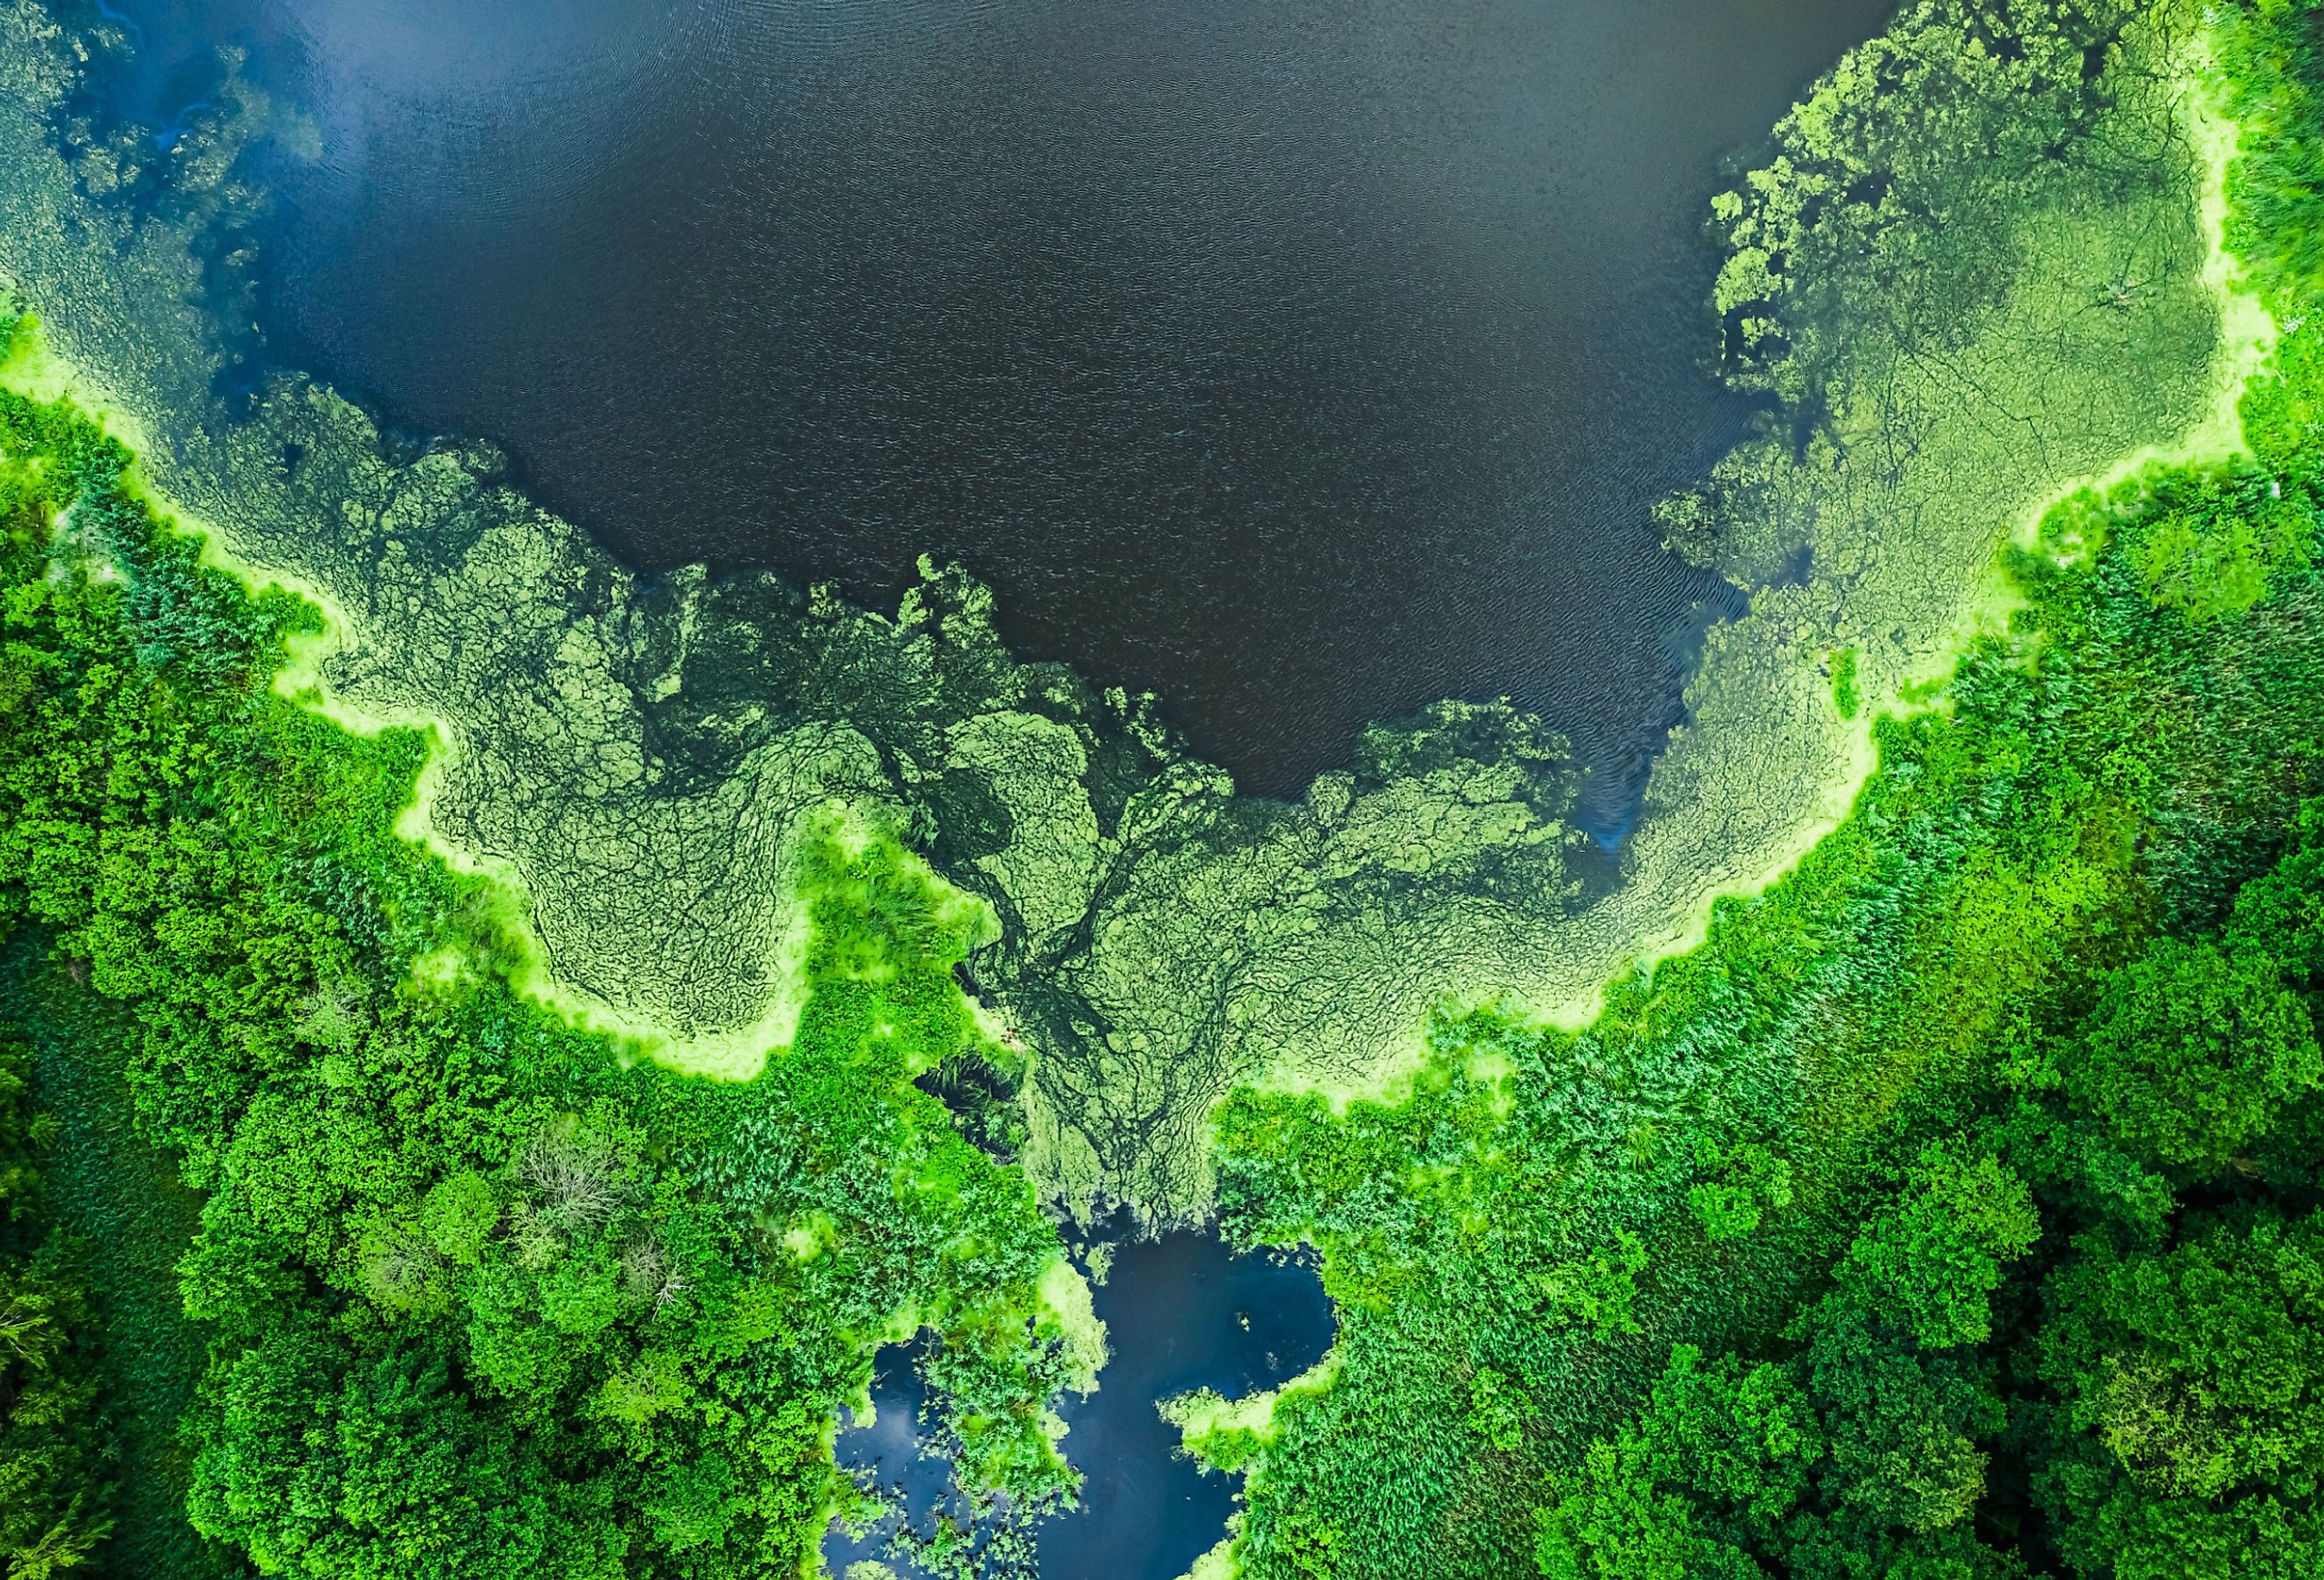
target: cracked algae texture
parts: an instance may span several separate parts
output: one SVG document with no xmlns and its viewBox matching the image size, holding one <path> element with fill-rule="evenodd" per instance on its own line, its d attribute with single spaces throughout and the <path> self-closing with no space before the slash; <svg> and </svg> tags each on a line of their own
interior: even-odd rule
<svg viewBox="0 0 2324 1580">
<path fill-rule="evenodd" d="M 2128 24 L 2106 105 L 2062 154 L 1905 140 L 1859 112 L 1863 80 L 1914 68 L 1909 28 L 1852 55 L 1780 129 L 1772 159 L 1720 208 L 1732 261 L 1720 280 L 1732 376 L 1776 402 L 1766 430 L 1670 513 L 1674 544 L 1757 591 L 1748 616 L 1716 630 L 1614 887 L 1588 899 L 1571 868 L 1572 775 L 1558 736 L 1502 703 L 1450 704 L 1368 735 L 1296 804 L 1251 798 L 1180 748 L 1154 705 L 1005 651 L 982 587 L 933 565 L 892 616 L 765 575 L 638 577 L 502 483 L 500 458 L 479 445 L 399 446 L 327 386 L 279 374 L 233 398 L 246 313 L 234 238 L 265 202 L 236 161 L 273 112 L 236 81 L 170 151 L 76 121 L 72 91 L 89 53 L 120 41 L 64 29 L 31 0 L 0 0 L 0 279 L 42 318 L 46 351 L 9 374 L 65 386 L 127 431 L 160 497 L 248 575 L 293 584 L 332 614 L 299 684 L 350 723 L 423 723 L 438 750 L 407 828 L 468 867 L 498 873 L 529 910 L 540 994 L 677 1065 L 743 1077 L 788 1040 L 798 1000 L 795 861 L 816 816 L 837 801 L 901 833 L 998 919 L 973 961 L 974 991 L 1025 1055 L 1026 1167 L 1076 1209 L 1115 1199 L 1166 1219 L 1208 1209 L 1208 1111 L 1238 1081 L 1377 1091 L 1411 1065 L 1432 1003 L 1503 996 L 1571 1018 L 1626 961 L 1683 940 L 1713 894 L 1768 881 L 1846 808 L 1867 756 L 1866 723 L 1838 716 L 1825 658 L 1855 648 L 1858 690 L 1876 707 L 1933 669 L 1980 605 L 1985 566 L 2021 515 L 2156 434 L 2196 431 L 2219 401 L 2218 291 L 2202 221 L 2207 177 L 2193 48 L 2163 16 Z"/>
</svg>

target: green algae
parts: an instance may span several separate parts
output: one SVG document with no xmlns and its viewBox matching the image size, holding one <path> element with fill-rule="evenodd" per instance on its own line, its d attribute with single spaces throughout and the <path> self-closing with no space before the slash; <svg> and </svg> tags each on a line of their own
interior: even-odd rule
<svg viewBox="0 0 2324 1580">
<path fill-rule="evenodd" d="M 426 747 L 412 731 L 354 737 L 275 692 L 276 656 L 316 615 L 289 596 L 252 597 L 152 515 L 119 447 L 72 407 L 0 393 L 11 500 L 5 881 L 0 1011 L 32 1044 L 70 1150 L 53 1171 L 68 1221 L 106 1245 L 93 1294 L 128 1478 L 118 1551 L 158 1574 L 202 1571 L 196 1530 L 273 1570 L 330 1546 L 348 1573 L 398 1572 L 420 1548 L 461 1575 L 574 1542 L 561 1572 L 604 1574 L 685 1550 L 687 1574 L 808 1563 L 835 1506 L 858 1501 L 830 1458 L 836 1407 L 869 1385 L 873 1348 L 929 1328 L 932 1424 L 971 1500 L 1043 1509 L 1072 1495 L 1055 1394 L 1094 1382 L 1104 1330 L 1023 1177 L 972 1147 L 914 1078 L 985 1046 L 954 972 L 992 919 L 878 825 L 834 804 L 807 820 L 795 883 L 811 930 L 798 1028 L 783 1058 L 750 1084 L 693 1081 L 639 1063 L 515 997 L 500 897 L 393 834 Z M 415 1360 L 442 1412 L 348 1460 L 316 1419 L 362 1420 L 362 1382 Z M 393 1442 L 419 1457 L 474 1465 L 484 1486 L 553 1475 L 587 1496 L 549 1511 L 538 1497 L 466 1499 L 466 1477 L 419 1476 L 392 1496 L 369 1493 Z M 669 1486 L 744 1457 L 756 1473 L 682 1529 L 662 1519 Z M 287 1437 L 268 1400 L 295 1401 Z"/>
<path fill-rule="evenodd" d="M 2116 96 L 2077 157 L 1997 189 L 1966 155 L 1923 180 L 1959 180 L 1999 217 L 1916 254 L 1925 286 L 1899 305 L 1873 274 L 1820 276 L 1813 310 L 1743 297 L 1780 258 L 1743 225 L 1783 219 L 1764 180 L 1722 205 L 1737 262 L 1721 280 L 1731 318 L 1794 329 L 1785 355 L 1738 371 L 1787 403 L 1766 433 L 1722 463 L 1699 512 L 1694 553 L 1756 589 L 1749 614 L 1715 629 L 1612 893 L 1586 901 L 1570 866 L 1572 775 L 1554 736 L 1501 705 L 1449 707 L 1374 737 L 1295 804 L 1251 799 L 1176 743 L 1149 699 L 1097 691 L 1058 666 L 1019 663 L 1000 644 L 985 589 L 935 566 L 891 616 L 769 576 L 637 577 L 503 484 L 500 458 L 481 445 L 391 446 L 359 409 L 309 380 L 278 377 L 231 409 L 211 393 L 235 355 L 198 304 L 218 299 L 195 258 L 254 203 L 235 156 L 270 125 L 268 106 L 239 86 L 167 156 L 99 139 L 69 113 L 77 41 L 26 0 L 0 14 L 0 277 L 47 318 L 56 368 L 139 440 L 155 494 L 235 563 L 298 588 L 330 612 L 297 682 L 337 718 L 369 727 L 424 721 L 437 746 L 404 829 L 522 898 L 534 995 L 678 1067 L 742 1077 L 788 1039 L 799 1009 L 798 856 L 813 819 L 835 802 L 905 835 L 999 922 L 971 964 L 995 1024 L 1023 1058 L 1024 1166 L 1077 1209 L 1111 1198 L 1174 1219 L 1208 1210 L 1208 1112 L 1239 1081 L 1349 1096 L 1388 1091 L 1418 1066 L 1433 1003 L 1502 998 L 1578 1023 L 1622 966 L 1697 938 L 1711 897 L 1769 882 L 1841 817 L 1871 762 L 1868 720 L 1996 615 L 1986 568 L 2020 514 L 2142 445 L 2202 428 L 2224 366 L 2190 38 L 2168 7 L 2125 30 Z M 1894 150 L 1850 143 L 1858 55 L 1786 121 L 1766 170 L 1877 175 Z M 1819 665 L 1853 648 L 1865 717 L 1843 717 Z M 1931 43 L 1904 29 L 1870 50 L 1906 61 Z"/>
</svg>

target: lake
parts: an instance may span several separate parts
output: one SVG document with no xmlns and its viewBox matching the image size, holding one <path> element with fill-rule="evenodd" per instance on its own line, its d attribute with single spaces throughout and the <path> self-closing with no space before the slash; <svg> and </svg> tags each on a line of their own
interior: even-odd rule
<svg viewBox="0 0 2324 1580">
<path fill-rule="evenodd" d="M 1730 443 L 1749 413 L 1701 372 L 1712 258 L 1700 230 L 1720 158 L 1756 141 L 1812 76 L 1881 21 L 1880 0 L 1157 0 L 1131 6 L 1078 0 L 574 0 L 515 7 L 435 0 L 114 0 L 139 52 L 111 81 L 113 108 L 167 128 L 212 95 L 228 43 L 296 125 L 257 160 L 275 201 L 257 236 L 263 356 L 322 374 L 410 430 L 486 436 L 510 451 L 523 485 L 641 568 L 769 566 L 890 601 L 921 553 L 961 560 L 996 587 L 1011 642 L 1163 698 L 1169 717 L 1250 789 L 1286 795 L 1345 756 L 1357 728 L 1443 697 L 1511 695 L 1568 733 L 1595 771 L 1585 820 L 1618 835 L 1679 701 L 1692 633 L 1736 596 L 1659 550 L 1646 509 Z"/>
</svg>

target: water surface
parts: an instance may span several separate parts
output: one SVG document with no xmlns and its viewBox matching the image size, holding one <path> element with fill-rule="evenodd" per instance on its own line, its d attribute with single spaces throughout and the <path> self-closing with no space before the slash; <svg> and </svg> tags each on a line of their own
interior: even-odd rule
<svg viewBox="0 0 2324 1580">
<path fill-rule="evenodd" d="M 1120 1247 L 1106 1281 L 1093 1291 L 1096 1313 L 1108 1326 L 1112 1355 L 1096 1394 L 1067 1402 L 1065 1451 L 1085 1478 L 1080 1510 L 1045 1520 L 1038 1534 L 1041 1580 L 1175 1580 L 1223 1536 L 1240 1479 L 1205 1472 L 1177 1454 L 1179 1436 L 1156 1411 L 1158 1401 L 1200 1387 L 1236 1399 L 1281 1383 L 1321 1360 L 1332 1339 L 1333 1314 L 1312 1263 L 1257 1254 L 1232 1257 L 1215 1237 L 1183 1232 Z M 913 1369 L 914 1349 L 899 1346 L 882 1352 L 873 1389 L 876 1415 L 871 1427 L 842 1433 L 836 1447 L 843 1465 L 868 1468 L 881 1486 L 901 1491 L 908 1517 L 924 1530 L 947 1499 L 945 1466 L 919 1455 L 916 1424 L 925 1393 Z M 884 1528 L 858 1543 L 837 1532 L 825 1546 L 826 1566 L 839 1575 L 853 1559 L 881 1556 Z"/>
<path fill-rule="evenodd" d="M 1879 23 L 1881 0 L 1156 0 L 1135 5 L 1077 0 L 560 0 L 511 7 L 453 0 L 115 0 L 143 52 L 115 89 L 121 106 L 165 126 L 213 91 L 220 42 L 304 120 L 268 161 L 278 200 L 263 236 L 261 315 L 276 359 L 320 372 L 417 430 L 479 433 L 505 445 L 531 491 L 641 567 L 769 565 L 890 600 L 923 551 L 962 559 L 1001 591 L 1004 632 L 1022 649 L 1161 696 L 1196 744 L 1256 789 L 1284 793 L 1344 756 L 1359 725 L 1444 696 L 1513 695 L 1571 733 L 1602 773 L 1593 816 L 1615 827 L 1677 706 L 1688 614 L 1721 590 L 1659 550 L 1645 510 L 1729 442 L 1746 415 L 1697 369 L 1711 261 L 1698 230 L 1720 155 L 1755 141 L 1812 76 Z"/>
</svg>

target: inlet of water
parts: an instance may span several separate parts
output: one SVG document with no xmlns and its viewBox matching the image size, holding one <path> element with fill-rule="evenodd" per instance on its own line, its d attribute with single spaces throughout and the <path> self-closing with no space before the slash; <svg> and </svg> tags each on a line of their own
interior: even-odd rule
<svg viewBox="0 0 2324 1580">
<path fill-rule="evenodd" d="M 1038 1532 L 1040 1580 L 1175 1580 L 1222 1536 L 1237 1492 L 1235 1478 L 1204 1471 L 1178 1453 L 1179 1434 L 1157 1413 L 1159 1401 L 1200 1387 L 1236 1399 L 1281 1383 L 1319 1361 L 1331 1343 L 1333 1317 L 1311 1261 L 1258 1253 L 1234 1256 L 1214 1237 L 1183 1232 L 1118 1246 L 1105 1281 L 1094 1290 L 1096 1314 L 1108 1324 L 1111 1358 L 1095 1394 L 1066 1402 L 1066 1453 L 1085 1476 L 1081 1509 L 1044 1520 Z M 920 1456 L 917 1424 L 925 1394 L 913 1365 L 916 1348 L 899 1346 L 882 1353 L 873 1389 L 874 1422 L 839 1437 L 840 1459 L 899 1495 L 908 1519 L 927 1530 L 938 1510 L 955 1507 L 943 1462 Z M 825 1546 L 826 1564 L 838 1575 L 853 1562 L 884 1557 L 884 1527 L 857 1542 L 836 1531 Z"/>
</svg>

